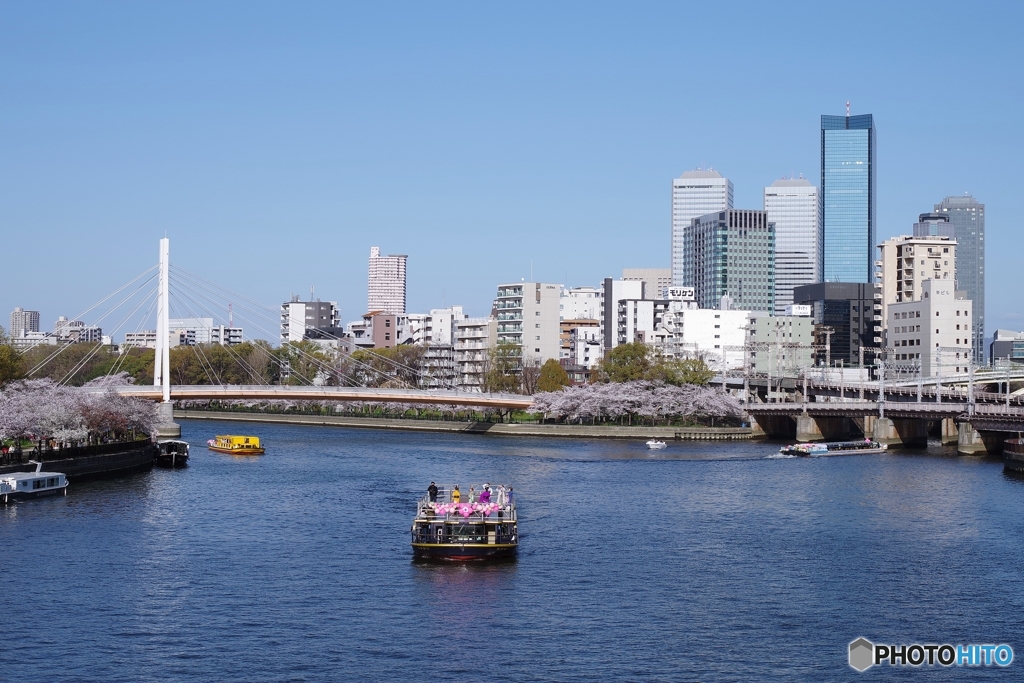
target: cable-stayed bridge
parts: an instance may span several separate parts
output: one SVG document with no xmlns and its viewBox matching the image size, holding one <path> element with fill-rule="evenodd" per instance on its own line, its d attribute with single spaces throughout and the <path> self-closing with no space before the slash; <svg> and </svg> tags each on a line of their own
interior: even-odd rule
<svg viewBox="0 0 1024 683">
<path fill-rule="evenodd" d="M 281 327 L 280 310 L 260 303 L 199 275 L 171 265 L 168 238 L 161 239 L 158 262 L 72 319 L 79 322 L 91 313 L 93 325 L 116 319 L 110 335 L 123 331 L 134 320 L 136 335 L 156 317 L 154 376 L 152 385 L 116 386 L 115 391 L 159 402 L 170 436 L 173 422 L 172 400 L 225 400 L 348 401 L 467 406 L 498 409 L 527 409 L 534 403 L 529 396 L 460 391 L 450 382 L 439 389 L 419 389 L 422 371 L 376 353 L 377 367 L 347 355 L 348 371 L 332 365 L 324 358 L 295 345 L 290 359 L 266 353 L 267 365 L 243 356 L 228 343 L 221 347 L 245 376 L 242 383 L 228 380 L 200 344 L 191 346 L 209 384 L 174 384 L 170 364 L 169 318 L 216 319 L 233 303 L 233 314 L 263 339 L 278 339 Z M 878 380 L 844 383 L 818 368 L 806 368 L 798 379 L 724 375 L 711 380 L 725 388 L 744 389 L 743 396 L 754 396 L 749 388 L 767 385 L 768 403 L 748 402 L 746 408 L 758 426 L 777 436 L 789 432 L 790 422 L 797 422 L 796 437 L 818 438 L 828 433 L 829 420 L 859 421 L 865 434 L 894 442 L 920 442 L 924 422 L 942 420 L 944 438 L 959 432 L 960 445 L 987 440 L 983 432 L 1013 432 L 1024 426 L 1023 390 L 1011 393 L 1011 382 L 1024 382 L 1024 368 L 982 369 L 936 377 L 912 377 L 914 368 L 892 362 L 888 382 L 886 376 L 890 361 L 878 363 Z M 27 372 L 30 377 L 67 350 L 68 345 L 58 345 Z M 68 383 L 101 348 L 98 344 L 59 381 Z M 313 377 L 292 372 L 291 363 L 303 363 L 316 373 Z M 107 374 L 116 374 L 122 367 L 127 354 L 123 352 Z M 334 337 L 340 349 L 356 350 L 351 340 Z M 273 373 L 290 377 L 288 385 L 270 382 Z M 364 386 L 366 376 L 376 377 L 381 388 Z M 996 391 L 977 391 L 984 386 Z"/>
</svg>

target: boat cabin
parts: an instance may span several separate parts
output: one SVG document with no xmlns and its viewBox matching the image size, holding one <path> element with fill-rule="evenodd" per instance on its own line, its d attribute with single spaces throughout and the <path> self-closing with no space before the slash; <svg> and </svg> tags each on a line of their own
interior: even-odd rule
<svg viewBox="0 0 1024 683">
<path fill-rule="evenodd" d="M 215 437 L 215 447 L 232 450 L 239 449 L 245 449 L 260 448 L 260 441 L 259 437 L 251 436 L 223 435 L 219 435 Z"/>
<path fill-rule="evenodd" d="M 66 476 L 62 473 L 38 471 L 25 473 L 12 473 L 0 475 L 0 502 L 52 495 L 66 494 L 67 482 Z"/>
</svg>

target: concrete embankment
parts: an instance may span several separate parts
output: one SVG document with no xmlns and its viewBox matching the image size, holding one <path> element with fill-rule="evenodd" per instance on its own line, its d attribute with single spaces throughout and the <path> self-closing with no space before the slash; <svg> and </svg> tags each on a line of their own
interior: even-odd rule
<svg viewBox="0 0 1024 683">
<path fill-rule="evenodd" d="M 85 479 L 115 476 L 148 470 L 153 467 L 156 449 L 152 446 L 146 445 L 118 452 L 63 458 L 47 459 L 43 461 L 43 471 L 64 473 L 70 481 L 79 481 Z M 15 472 L 30 472 L 35 470 L 36 466 L 26 462 L 0 466 L 0 474 Z M 23 459 L 27 461 L 31 456 L 31 452 L 25 452 Z"/>
<path fill-rule="evenodd" d="M 751 428 L 660 427 L 640 426 L 603 426 L 548 424 L 520 424 L 425 420 L 288 414 L 225 412 L 175 410 L 174 419 L 188 419 L 289 424 L 436 432 L 457 432 L 461 433 L 574 438 L 594 438 L 686 440 L 745 440 L 751 437 Z"/>
</svg>

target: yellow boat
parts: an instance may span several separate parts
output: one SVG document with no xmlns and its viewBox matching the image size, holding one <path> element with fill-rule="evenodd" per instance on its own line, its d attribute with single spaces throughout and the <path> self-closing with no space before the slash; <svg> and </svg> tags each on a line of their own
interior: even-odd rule
<svg viewBox="0 0 1024 683">
<path fill-rule="evenodd" d="M 223 435 L 219 435 L 208 441 L 208 448 L 213 451 L 235 455 L 259 455 L 264 453 L 265 449 L 261 445 L 260 438 L 253 436 Z"/>
</svg>

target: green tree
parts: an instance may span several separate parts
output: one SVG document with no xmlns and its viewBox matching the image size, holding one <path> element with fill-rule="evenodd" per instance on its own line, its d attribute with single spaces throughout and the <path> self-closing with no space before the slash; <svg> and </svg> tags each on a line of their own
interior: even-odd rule
<svg viewBox="0 0 1024 683">
<path fill-rule="evenodd" d="M 4 329 L 0 326 L 0 386 L 1 386 L 12 380 L 20 377 L 23 371 L 22 359 L 17 349 L 10 344 Z"/>
<path fill-rule="evenodd" d="M 325 353 L 320 346 L 309 340 L 287 342 L 276 350 L 277 357 L 289 368 L 286 384 L 297 385 L 311 385 L 319 373 L 326 373 L 333 366 L 332 358 Z"/>
<path fill-rule="evenodd" d="M 511 393 L 519 393 L 521 385 L 518 374 L 521 364 L 520 346 L 506 341 L 500 341 L 488 350 L 484 375 L 484 390 L 488 392 Z"/>
<path fill-rule="evenodd" d="M 652 349 L 641 341 L 620 345 L 607 352 L 594 374 L 598 381 L 623 382 L 642 380 L 659 381 L 678 386 L 687 384 L 706 385 L 714 377 L 714 373 L 702 358 L 668 359 L 655 355 Z"/>
<path fill-rule="evenodd" d="M 621 344 L 606 352 L 599 365 L 599 375 L 604 379 L 611 382 L 624 382 L 648 379 L 653 365 L 652 354 L 650 347 L 640 341 L 631 343 Z"/>
<path fill-rule="evenodd" d="M 649 374 L 648 379 L 662 380 L 668 384 L 680 386 L 687 384 L 706 386 L 714 376 L 714 372 L 709 368 L 704 360 L 699 358 L 688 358 L 686 359 L 657 359 Z"/>
<path fill-rule="evenodd" d="M 558 391 L 562 388 L 571 384 L 568 374 L 557 360 L 553 359 L 548 359 L 542 366 L 540 370 L 540 375 L 537 387 L 539 391 L 544 392 Z"/>
</svg>

